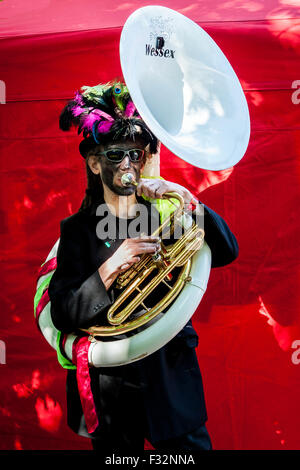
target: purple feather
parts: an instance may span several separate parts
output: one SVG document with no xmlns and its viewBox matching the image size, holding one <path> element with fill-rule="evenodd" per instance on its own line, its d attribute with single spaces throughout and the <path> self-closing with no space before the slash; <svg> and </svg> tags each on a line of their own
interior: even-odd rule
<svg viewBox="0 0 300 470">
<path fill-rule="evenodd" d="M 82 127 L 84 127 L 86 129 L 91 131 L 95 122 L 95 121 L 99 121 L 99 115 L 96 113 L 92 112 L 83 117 L 82 122 Z"/>
<path fill-rule="evenodd" d="M 84 105 L 84 103 L 82 95 L 81 96 L 80 92 L 77 91 L 75 94 L 74 101 L 75 101 L 80 105 Z"/>
<path fill-rule="evenodd" d="M 82 118 L 82 127 L 83 127 L 87 130 L 91 131 L 95 122 L 101 120 L 99 119 L 103 118 L 110 122 L 113 122 L 114 120 L 111 116 L 104 112 L 100 110 L 95 109 L 88 114 Z"/>
<path fill-rule="evenodd" d="M 113 122 L 111 121 L 101 121 L 98 126 L 97 129 L 98 133 L 104 133 L 108 132 L 113 124 Z"/>
<path fill-rule="evenodd" d="M 129 101 L 124 112 L 124 115 L 127 117 L 132 117 L 136 109 L 136 108 L 133 102 L 131 101 Z"/>
<path fill-rule="evenodd" d="M 98 109 L 88 108 L 89 109 L 93 109 L 93 111 L 92 112 L 97 114 L 99 118 L 99 116 L 100 116 L 105 119 L 109 121 L 114 121 L 114 118 L 110 115 L 103 111 Z"/>
<path fill-rule="evenodd" d="M 78 117 L 79 116 L 84 112 L 84 108 L 83 108 L 79 105 L 72 108 L 72 113 L 74 117 Z"/>
</svg>

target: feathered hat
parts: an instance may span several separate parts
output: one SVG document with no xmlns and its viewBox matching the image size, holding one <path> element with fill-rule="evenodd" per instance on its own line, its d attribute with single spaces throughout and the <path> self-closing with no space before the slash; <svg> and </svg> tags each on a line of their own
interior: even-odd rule
<svg viewBox="0 0 300 470">
<path fill-rule="evenodd" d="M 149 146 L 150 153 L 157 153 L 158 141 L 139 115 L 125 84 L 119 81 L 115 81 L 104 84 L 99 84 L 93 87 L 87 86 L 81 87 L 81 91 L 77 91 L 73 99 L 64 108 L 59 119 L 59 127 L 64 131 L 69 131 L 72 125 L 78 128 L 78 134 L 83 133 L 83 140 L 79 146 L 79 151 L 84 158 L 88 151 L 96 145 L 121 138 L 129 138 L 133 140 L 138 137 L 145 141 Z"/>
</svg>

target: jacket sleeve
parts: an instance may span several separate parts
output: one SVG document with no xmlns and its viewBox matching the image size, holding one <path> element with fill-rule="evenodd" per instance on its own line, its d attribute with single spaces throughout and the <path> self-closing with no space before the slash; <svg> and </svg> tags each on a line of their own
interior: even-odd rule
<svg viewBox="0 0 300 470">
<path fill-rule="evenodd" d="M 61 223 L 61 229 L 60 240 L 57 255 L 57 266 L 49 285 L 48 292 L 51 303 L 51 315 L 54 326 L 59 330 L 65 333 L 70 333 L 74 331 L 78 328 L 87 328 L 98 323 L 98 319 L 104 316 L 104 312 L 112 303 L 99 274 L 98 271 L 91 272 L 89 267 L 85 265 L 87 240 L 85 240 L 84 234 L 80 225 L 72 229 L 64 219 Z"/>
<path fill-rule="evenodd" d="M 204 225 L 203 222 L 203 218 L 201 225 L 203 226 L 205 233 L 205 239 L 211 250 L 212 256 L 212 268 L 224 266 L 231 263 L 233 261 L 238 257 L 239 249 L 236 238 L 229 228 L 224 219 L 211 209 L 201 203 L 204 209 Z"/>
</svg>

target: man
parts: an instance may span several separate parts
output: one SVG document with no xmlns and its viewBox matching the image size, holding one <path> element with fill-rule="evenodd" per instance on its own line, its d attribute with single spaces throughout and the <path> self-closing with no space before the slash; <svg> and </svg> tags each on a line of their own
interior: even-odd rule
<svg viewBox="0 0 300 470">
<path fill-rule="evenodd" d="M 48 291 L 51 302 L 51 314 L 54 325 L 62 332 L 67 333 L 101 323 L 117 295 L 114 282 L 118 275 L 137 262 L 144 253 L 156 253 L 159 249 L 159 239 L 148 232 L 134 238 L 121 239 L 118 232 L 116 236 L 106 240 L 96 235 L 100 217 L 96 214 L 98 206 L 104 203 L 117 228 L 130 226 L 137 204 L 145 206 L 150 219 L 153 214 L 151 203 L 142 198 L 142 194 L 154 199 L 160 198 L 167 192 L 174 191 L 182 195 L 186 203 L 197 202 L 196 198 L 185 188 L 177 184 L 158 179 L 140 179 L 146 160 L 157 150 L 157 140 L 138 115 L 124 85 L 118 83 L 84 89 L 82 95 L 78 92 L 62 113 L 60 123 L 62 129 L 68 130 L 72 123 L 84 130 L 84 139 L 80 146 L 80 152 L 85 157 L 88 182 L 87 193 L 79 212 L 62 221 L 60 243 L 57 255 L 57 268 L 51 280 Z M 124 366 L 91 368 L 89 372 L 92 392 L 99 424 L 93 433 L 88 433 L 78 390 L 76 371 L 68 370 L 67 387 L 68 423 L 75 432 L 91 437 L 94 449 L 106 452 L 120 450 L 129 452 L 143 449 L 145 436 L 157 450 L 195 451 L 211 448 L 210 438 L 205 427 L 207 417 L 201 376 L 195 351 L 198 338 L 190 320 L 182 331 L 164 347 L 144 359 Z M 224 220 L 205 206 L 205 238 L 212 251 L 212 266 L 222 266 L 234 260 L 238 252 L 237 242 Z M 137 188 L 123 186 L 121 177 L 126 173 L 130 173 L 138 183 Z"/>
</svg>

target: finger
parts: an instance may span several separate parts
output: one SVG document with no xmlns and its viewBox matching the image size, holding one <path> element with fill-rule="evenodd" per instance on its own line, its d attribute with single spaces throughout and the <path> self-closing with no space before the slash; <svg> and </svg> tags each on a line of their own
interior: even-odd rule
<svg viewBox="0 0 300 470">
<path fill-rule="evenodd" d="M 143 189 L 144 194 L 148 197 L 152 198 L 156 198 L 156 194 L 160 187 L 160 186 L 161 185 L 156 182 L 152 182 L 146 185 Z"/>
<path fill-rule="evenodd" d="M 140 181 L 138 184 L 137 188 L 136 186 L 136 191 L 137 195 L 141 196 L 143 191 L 142 190 L 143 183 Z"/>
<path fill-rule="evenodd" d="M 155 198 L 162 198 L 165 193 L 168 192 L 166 189 L 162 188 L 158 188 L 156 191 L 155 196 Z"/>
<path fill-rule="evenodd" d="M 143 179 L 139 181 L 138 185 L 136 190 L 138 195 L 140 196 L 144 193 L 145 194 L 145 192 L 144 192 L 146 187 L 147 187 L 147 184 L 144 178 Z"/>
<path fill-rule="evenodd" d="M 151 199 L 152 195 L 152 192 L 148 185 L 143 185 L 141 189 L 141 191 L 146 197 L 150 197 Z"/>
<path fill-rule="evenodd" d="M 123 271 L 129 268 L 130 267 L 130 263 L 126 263 L 124 264 L 120 267 L 120 271 Z"/>
<path fill-rule="evenodd" d="M 160 241 L 160 237 L 156 236 L 142 236 L 138 237 L 132 238 L 130 240 L 134 241 L 134 243 L 152 242 L 156 243 Z"/>
<path fill-rule="evenodd" d="M 141 254 L 144 253 L 153 253 L 157 251 L 160 247 L 160 245 L 158 244 L 152 244 L 148 243 L 146 244 L 142 244 L 138 245 L 136 254 L 137 253 Z"/>
<path fill-rule="evenodd" d="M 152 197 L 155 199 L 162 198 L 162 196 L 166 191 L 166 189 L 165 189 L 160 186 L 155 186 L 157 187 L 153 188 L 153 193 Z"/>
<path fill-rule="evenodd" d="M 140 257 L 138 256 L 134 256 L 129 259 L 125 263 L 120 266 L 119 270 L 122 271 L 126 270 L 132 266 L 134 264 L 140 261 Z"/>
</svg>

